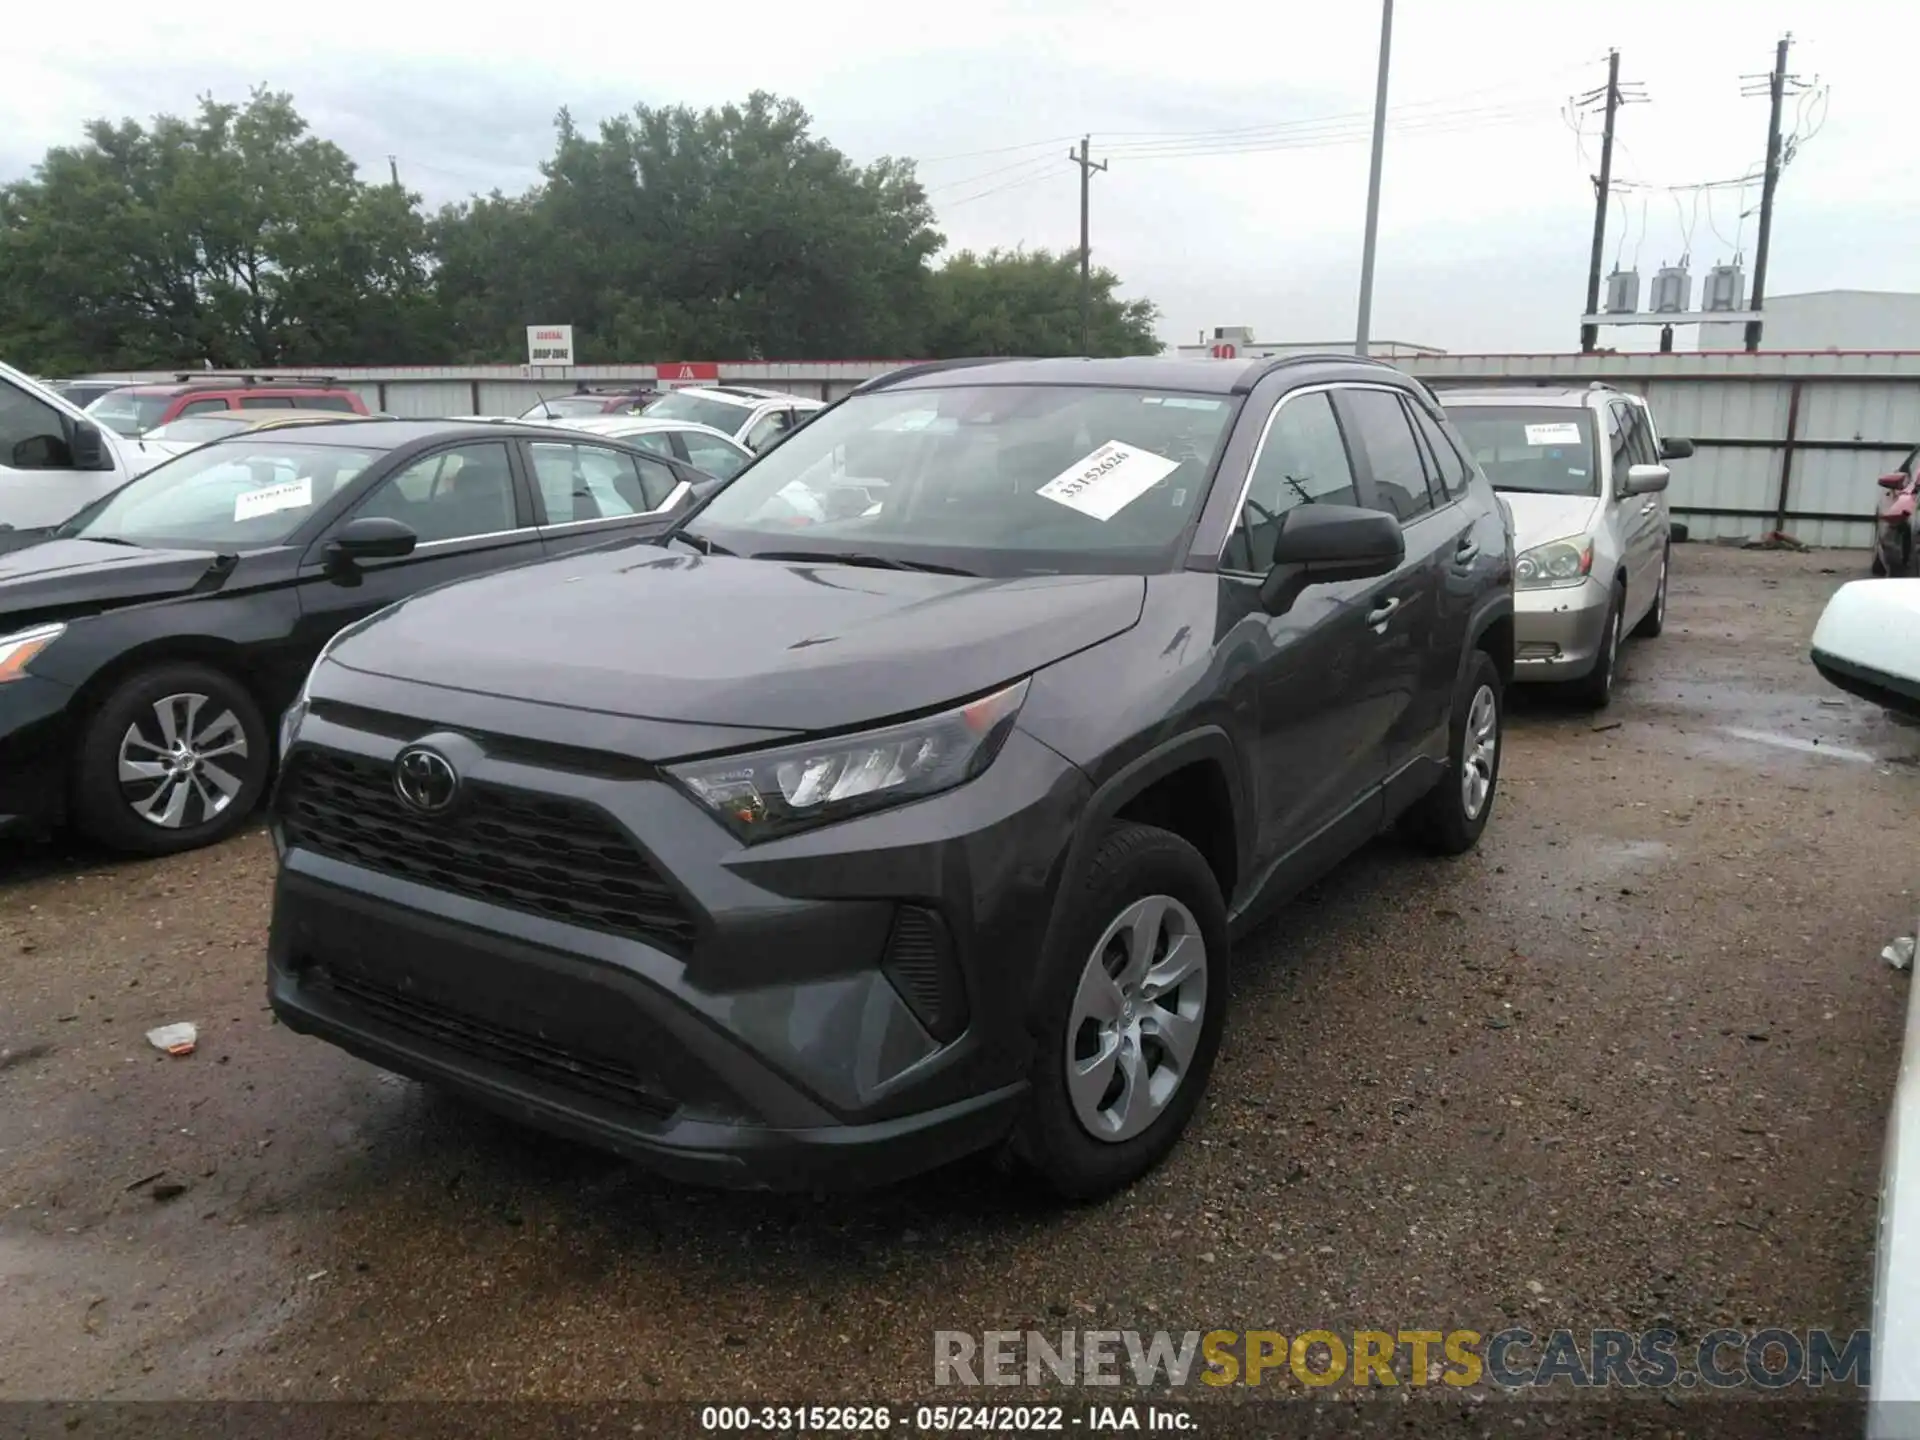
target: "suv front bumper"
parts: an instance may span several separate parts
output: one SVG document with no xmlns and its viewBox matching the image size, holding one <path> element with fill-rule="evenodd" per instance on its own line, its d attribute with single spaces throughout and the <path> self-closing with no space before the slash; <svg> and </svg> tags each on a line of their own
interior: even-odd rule
<svg viewBox="0 0 1920 1440">
<path fill-rule="evenodd" d="M 1598 660 L 1612 598 L 1611 589 L 1591 578 L 1577 588 L 1515 590 L 1515 681 L 1558 681 L 1578 679 L 1590 673 Z"/>
<path fill-rule="evenodd" d="M 747 1188 L 834 1188 L 884 1183 L 991 1145 L 1009 1130 L 1022 1100 L 1031 1052 L 1027 1001 L 1074 817 L 1087 799 L 1084 775 L 1018 729 L 982 777 L 950 793 L 774 842 L 744 848 L 709 814 L 663 779 L 589 777 L 486 757 L 470 772 L 476 781 L 526 793 L 587 799 L 633 839 L 695 917 L 690 944 L 654 943 L 438 887 L 287 841 L 286 815 L 275 817 L 282 856 L 269 949 L 269 1001 L 284 1022 L 394 1071 L 443 1085 L 525 1122 L 620 1152 L 675 1178 Z M 902 913 L 937 916 L 947 965 L 964 998 L 964 1030 L 927 1022 L 926 994 L 894 966 Z M 400 741 L 348 730 L 307 715 L 298 742 L 389 762 Z"/>
</svg>

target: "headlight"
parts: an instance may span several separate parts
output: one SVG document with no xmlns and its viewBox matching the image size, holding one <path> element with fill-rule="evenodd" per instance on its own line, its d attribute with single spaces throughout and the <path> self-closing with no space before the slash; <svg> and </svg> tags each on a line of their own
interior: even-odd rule
<svg viewBox="0 0 1920 1440">
<path fill-rule="evenodd" d="M 1551 542 L 1528 549 L 1517 557 L 1515 571 L 1516 585 L 1520 588 L 1570 588 L 1583 584 L 1590 574 L 1593 555 L 1593 542 L 1589 536 L 1578 536 Z"/>
<path fill-rule="evenodd" d="M 887 728 L 742 755 L 725 756 L 668 767 L 670 773 L 738 835 L 750 843 L 932 795 L 960 785 L 984 771 L 1001 748 L 1025 698 L 1029 682 L 1025 681 L 942 713 Z"/>
<path fill-rule="evenodd" d="M 0 638 L 0 683 L 19 679 L 25 674 L 28 663 L 63 633 L 67 626 L 63 623 L 52 623 L 17 632 Z"/>
</svg>

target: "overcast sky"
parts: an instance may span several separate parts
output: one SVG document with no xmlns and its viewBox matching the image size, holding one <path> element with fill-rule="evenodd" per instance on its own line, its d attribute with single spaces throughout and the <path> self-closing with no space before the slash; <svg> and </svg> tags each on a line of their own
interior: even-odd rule
<svg viewBox="0 0 1920 1440">
<path fill-rule="evenodd" d="M 1093 254 L 1162 309 L 1162 338 L 1185 344 L 1205 326 L 1246 323 L 1264 340 L 1334 340 L 1353 334 L 1380 12 L 1376 2 L 976 0 L 964 8 L 879 3 L 574 6 L 421 3 L 250 8 L 241 22 L 209 24 L 198 11 L 98 0 L 81 14 L 56 5 L 16 5 L 4 25 L 10 58 L 0 96 L 0 179 L 25 175 L 49 145 L 76 140 L 85 119 L 189 112 L 200 93 L 240 100 L 255 82 L 290 91 L 310 123 L 383 179 L 389 154 L 428 203 L 534 183 L 560 105 L 585 125 L 638 103 L 713 105 L 764 87 L 801 100 L 822 135 L 860 161 L 887 154 L 917 158 L 951 247 L 1077 245 L 1077 185 L 1068 139 L 1086 131 L 1111 169 L 1093 179 Z M 1788 103 L 1788 123 L 1811 133 L 1781 183 L 1769 280 L 1773 293 L 1832 288 L 1920 290 L 1920 198 L 1913 187 L 1920 5 L 1892 0 L 1740 0 L 1398 0 L 1373 335 L 1465 352 L 1571 349 L 1584 294 L 1599 116 L 1577 136 L 1563 114 L 1569 95 L 1602 84 L 1609 45 L 1651 102 L 1623 110 L 1615 177 L 1642 186 L 1615 200 L 1606 258 L 1650 274 L 1691 247 L 1695 281 L 1740 244 L 1751 266 L 1759 188 L 1695 193 L 1664 188 L 1742 176 L 1764 156 L 1766 100 L 1741 98 L 1742 76 L 1768 70 L 1778 38 L 1797 25 L 1790 68 L 1831 93 Z M 1652 330 L 1609 332 L 1623 348 L 1653 344 Z"/>
</svg>

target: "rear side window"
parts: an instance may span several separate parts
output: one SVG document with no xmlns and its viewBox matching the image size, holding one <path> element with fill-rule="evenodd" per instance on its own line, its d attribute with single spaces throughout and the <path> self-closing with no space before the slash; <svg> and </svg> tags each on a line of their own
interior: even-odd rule
<svg viewBox="0 0 1920 1440">
<path fill-rule="evenodd" d="M 187 416 L 224 411 L 230 408 L 226 398 L 209 398 L 190 401 L 180 407 L 173 418 L 182 418 Z M 247 403 L 244 399 L 242 405 Z"/>
<path fill-rule="evenodd" d="M 1434 508 L 1434 500 L 1428 489 L 1427 466 L 1401 399 L 1393 391 L 1355 388 L 1342 391 L 1342 400 L 1357 430 L 1356 442 L 1365 452 L 1373 475 L 1375 506 L 1394 515 L 1405 524 Z"/>
<path fill-rule="evenodd" d="M 1467 465 L 1445 430 L 1419 405 L 1409 401 L 1408 408 L 1433 465 L 1433 473 L 1441 491 L 1448 499 L 1458 498 L 1465 490 L 1469 476 Z"/>
<path fill-rule="evenodd" d="M 676 486 L 675 475 L 666 465 L 597 446 L 543 442 L 530 444 L 535 472 L 549 524 L 562 524 L 632 515 L 658 508 Z"/>
<path fill-rule="evenodd" d="M 299 408 L 344 413 L 357 413 L 352 400 L 343 395 L 320 394 L 297 397 L 293 403 Z"/>
<path fill-rule="evenodd" d="M 1240 514 L 1221 554 L 1222 569 L 1264 576 L 1272 567 L 1273 549 L 1283 516 L 1296 506 L 1315 503 L 1353 505 L 1358 503 L 1351 467 L 1340 428 L 1327 392 L 1316 392 L 1289 397 L 1273 414 L 1255 460 Z"/>
</svg>

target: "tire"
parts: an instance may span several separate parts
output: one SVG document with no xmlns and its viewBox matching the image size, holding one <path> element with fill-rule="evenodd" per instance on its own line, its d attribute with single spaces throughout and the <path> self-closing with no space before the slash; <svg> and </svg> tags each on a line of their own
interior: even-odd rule
<svg viewBox="0 0 1920 1440">
<path fill-rule="evenodd" d="M 1475 650 L 1453 705 L 1447 769 L 1442 779 L 1406 813 L 1401 823 L 1404 834 L 1434 854 L 1457 855 L 1474 848 L 1485 828 L 1496 798 L 1504 727 L 1504 688 L 1496 662 L 1485 650 Z"/>
<path fill-rule="evenodd" d="M 1638 638 L 1656 638 L 1662 633 L 1667 610 L 1671 552 L 1670 544 L 1663 552 L 1658 587 L 1653 605 L 1641 619 L 1632 633 Z"/>
<path fill-rule="evenodd" d="M 1169 831 L 1133 822 L 1109 827 L 1072 899 L 1057 949 L 1045 959 L 1037 1009 L 1038 1036 L 1027 1107 L 1008 1143 L 1014 1159 L 1055 1196 L 1076 1202 L 1096 1199 L 1121 1189 L 1154 1167 L 1171 1151 L 1201 1100 L 1220 1044 L 1228 1002 L 1229 954 L 1225 903 L 1213 873 L 1195 848 Z M 1169 989 L 1151 989 L 1155 974 L 1163 973 L 1177 941 L 1183 955 L 1200 963 Z M 1140 954 L 1131 944 L 1137 918 L 1153 926 L 1152 955 L 1135 967 L 1126 963 Z M 1069 1068 L 1078 1058 L 1089 1079 L 1077 1087 L 1069 1082 Z M 1184 1036 L 1184 1064 L 1166 1039 Z M 1155 1087 L 1170 1079 L 1171 1087 L 1156 1100 Z M 1157 1016 L 1180 1022 L 1162 1030 Z M 1127 1071 L 1128 1056 L 1145 1071 Z M 1109 979 L 1117 967 L 1121 984 Z"/>
<path fill-rule="evenodd" d="M 210 844 L 236 831 L 256 808 L 267 787 L 270 770 L 270 740 L 258 708 L 247 690 L 228 675 L 204 665 L 176 662 L 140 672 L 119 683 L 89 721 L 76 754 L 72 786 L 76 823 L 84 835 L 112 849 L 143 855 L 170 854 Z M 122 760 L 132 766 L 155 767 L 157 774 L 121 781 Z M 180 753 L 169 748 L 168 724 L 174 740 L 199 742 L 196 753 Z"/>
<path fill-rule="evenodd" d="M 1594 666 L 1588 675 L 1570 683 L 1569 692 L 1578 704 L 1596 710 L 1606 708 L 1611 700 L 1617 669 L 1625 600 L 1624 585 L 1616 586 Z"/>
</svg>

